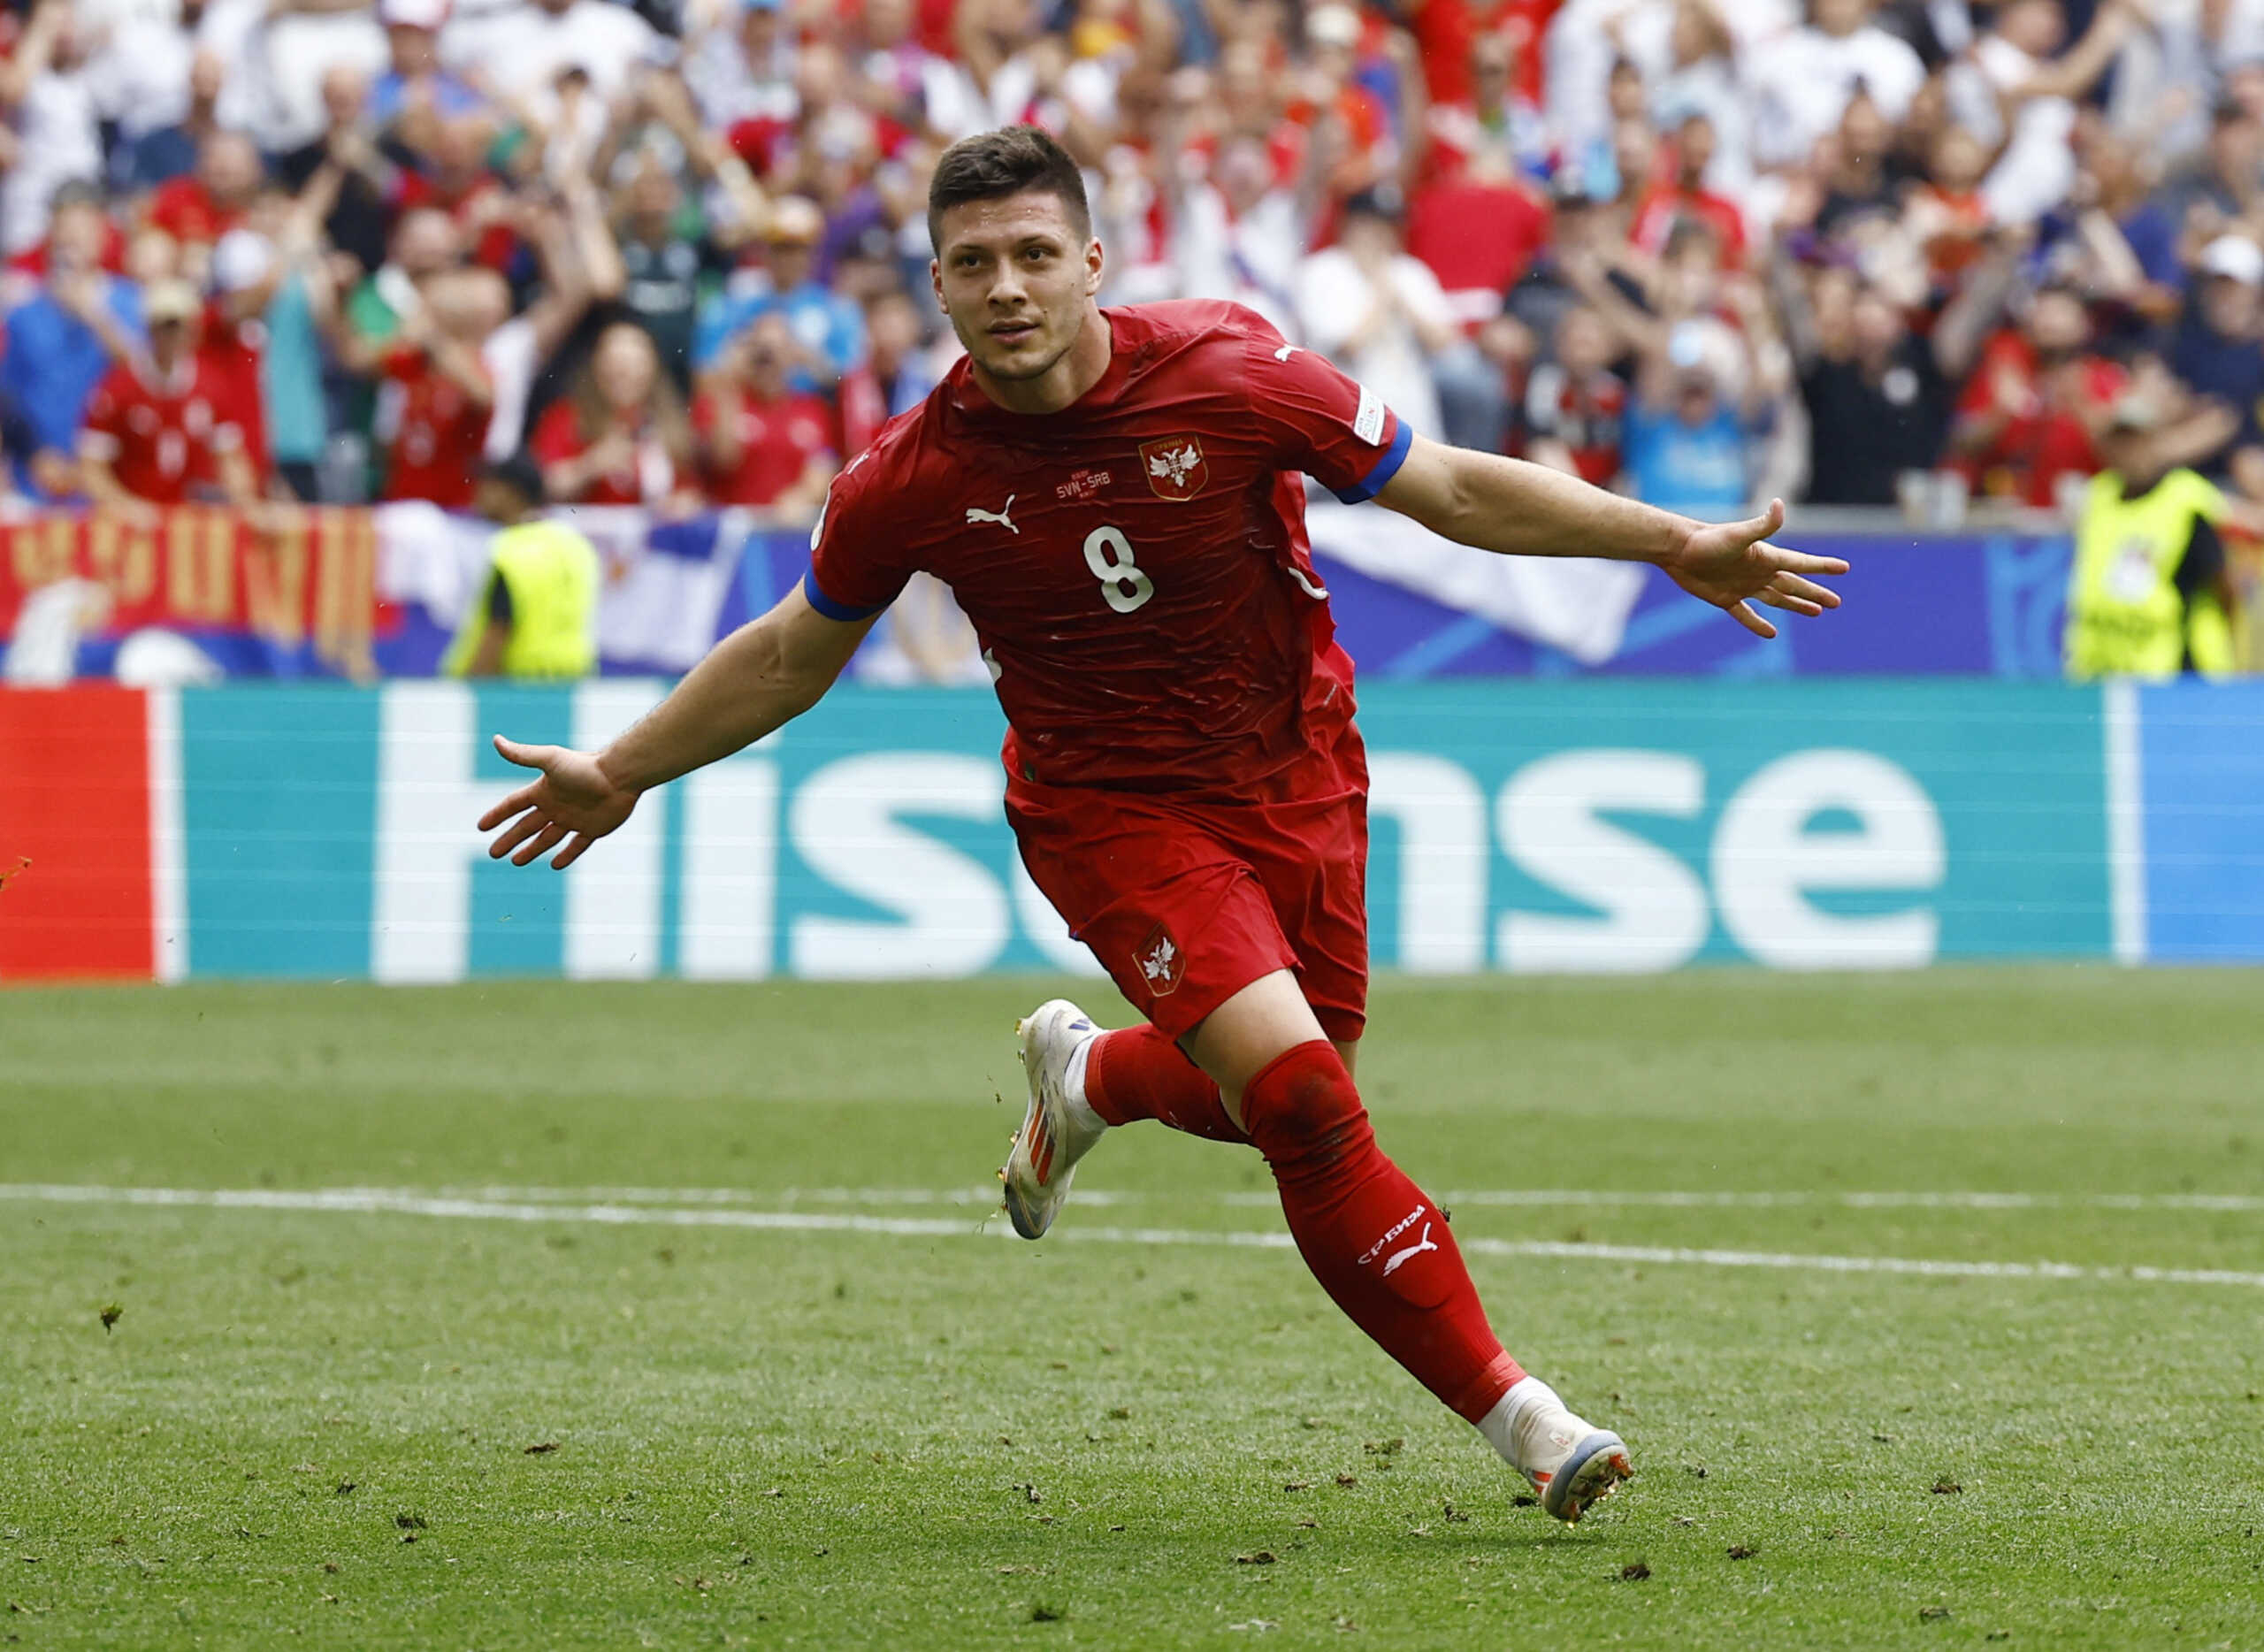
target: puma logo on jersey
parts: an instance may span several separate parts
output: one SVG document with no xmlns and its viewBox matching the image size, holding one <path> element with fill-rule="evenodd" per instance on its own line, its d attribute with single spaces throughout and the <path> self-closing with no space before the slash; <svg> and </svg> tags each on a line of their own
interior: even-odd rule
<svg viewBox="0 0 2264 1652">
<path fill-rule="evenodd" d="M 1019 530 L 1010 519 L 1011 508 L 1017 495 L 1010 494 L 999 511 L 992 512 L 972 507 L 966 509 L 966 523 L 970 525 L 986 523 L 1002 524 L 1018 537 Z"/>
<path fill-rule="evenodd" d="M 1273 353 L 1274 360 L 1285 363 L 1298 351 L 1297 347 L 1284 344 Z"/>
</svg>

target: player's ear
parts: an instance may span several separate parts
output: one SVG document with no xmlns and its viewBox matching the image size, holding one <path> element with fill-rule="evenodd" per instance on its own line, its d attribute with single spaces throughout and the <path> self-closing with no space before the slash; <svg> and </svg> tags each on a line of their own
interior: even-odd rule
<svg viewBox="0 0 2264 1652">
<path fill-rule="evenodd" d="M 948 304 L 945 298 L 940 278 L 940 260 L 931 257 L 929 268 L 931 286 L 940 306 L 948 313 Z"/>
<path fill-rule="evenodd" d="M 1097 294 L 1102 284 L 1105 261 L 1102 242 L 1095 236 L 1089 240 L 1085 253 L 1086 276 L 1086 295 L 1090 297 Z"/>
</svg>

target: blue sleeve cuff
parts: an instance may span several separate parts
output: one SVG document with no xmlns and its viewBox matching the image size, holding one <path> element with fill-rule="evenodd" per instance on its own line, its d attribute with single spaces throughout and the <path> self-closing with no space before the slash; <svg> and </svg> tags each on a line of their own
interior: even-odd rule
<svg viewBox="0 0 2264 1652">
<path fill-rule="evenodd" d="M 879 613 L 887 607 L 886 603 L 865 607 L 840 603 L 824 593 L 818 583 L 813 568 L 804 575 L 801 583 L 806 599 L 815 611 L 828 619 L 844 623 L 860 622 Z"/>
<path fill-rule="evenodd" d="M 1387 486 L 1401 467 L 1411 448 L 1413 432 L 1411 426 L 1395 414 L 1395 431 L 1391 440 L 1369 472 L 1350 489 L 1334 490 L 1338 500 L 1347 504 L 1356 504 L 1371 500 Z"/>
</svg>

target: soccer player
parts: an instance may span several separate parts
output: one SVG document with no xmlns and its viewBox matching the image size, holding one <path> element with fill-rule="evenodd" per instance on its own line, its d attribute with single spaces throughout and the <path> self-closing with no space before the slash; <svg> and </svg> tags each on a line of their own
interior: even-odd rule
<svg viewBox="0 0 2264 1652">
<path fill-rule="evenodd" d="M 596 754 L 496 739 L 503 756 L 542 773 L 482 817 L 493 856 L 565 867 L 628 818 L 642 792 L 738 750 L 815 704 L 914 570 L 947 581 L 978 631 L 1006 716 L 1006 813 L 1032 877 L 1147 1021 L 1106 1032 L 1064 1000 L 1041 1006 L 1020 1027 L 1030 1104 L 1002 1179 L 1016 1231 L 1036 1240 L 1059 1212 L 1076 1163 L 1113 1128 L 1149 1118 L 1207 1139 L 1254 1144 L 1274 1174 L 1288 1227 L 1310 1271 L 1349 1317 L 1534 1484 L 1548 1513 L 1572 1521 L 1633 1471 L 1620 1437 L 1584 1422 L 1495 1340 L 1443 1213 L 1379 1148 L 1353 1080 L 1366 989 L 1365 758 L 1353 720 L 1352 674 L 1305 545 L 1301 471 L 1351 501 L 1375 499 L 1455 539 L 1498 553 L 1645 559 L 1765 638 L 1775 629 L 1751 604 L 1814 616 L 1839 600 L 1809 578 L 1846 566 L 1768 544 L 1783 514 L 1710 528 L 1514 460 L 1443 447 L 1412 432 L 1369 392 L 1236 304 L 1203 301 L 1098 309 L 1104 260 L 1074 161 L 1035 128 L 1013 127 L 962 140 L 940 158 L 929 195 L 934 290 L 968 354 L 921 407 L 892 421 L 829 490 L 806 579 L 772 611 L 727 638 L 648 716 Z"/>
</svg>

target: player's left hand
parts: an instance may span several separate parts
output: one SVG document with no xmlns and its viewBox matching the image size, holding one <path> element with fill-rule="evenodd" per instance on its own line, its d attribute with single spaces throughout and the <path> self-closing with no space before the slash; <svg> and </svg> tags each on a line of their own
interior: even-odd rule
<svg viewBox="0 0 2264 1652">
<path fill-rule="evenodd" d="M 1678 585 L 1694 597 L 1722 608 L 1760 638 L 1776 637 L 1776 625 L 1755 611 L 1753 602 L 1810 617 L 1840 605 L 1840 595 L 1806 576 L 1845 574 L 1849 567 L 1844 560 L 1786 550 L 1767 542 L 1784 522 L 1784 503 L 1777 499 L 1763 516 L 1734 524 L 1700 526 L 1663 565 Z"/>
</svg>

